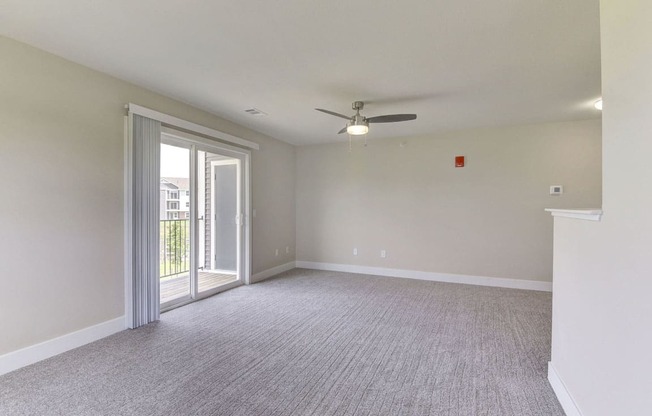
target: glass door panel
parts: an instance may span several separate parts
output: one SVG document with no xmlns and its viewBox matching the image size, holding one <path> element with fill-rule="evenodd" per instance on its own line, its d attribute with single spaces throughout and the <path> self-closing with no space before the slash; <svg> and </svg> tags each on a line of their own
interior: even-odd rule
<svg viewBox="0 0 652 416">
<path fill-rule="evenodd" d="M 198 246 L 197 261 L 198 293 L 207 292 L 238 281 L 240 274 L 239 266 L 240 262 L 240 248 L 241 212 L 240 159 L 230 157 L 211 152 L 197 151 L 197 178 L 198 197 L 197 206 Z"/>
<path fill-rule="evenodd" d="M 161 143 L 161 163 L 160 192 L 159 223 L 160 229 L 159 252 L 160 301 L 162 306 L 169 305 L 189 299 L 191 295 L 191 263 L 190 190 L 190 149 Z"/>
</svg>

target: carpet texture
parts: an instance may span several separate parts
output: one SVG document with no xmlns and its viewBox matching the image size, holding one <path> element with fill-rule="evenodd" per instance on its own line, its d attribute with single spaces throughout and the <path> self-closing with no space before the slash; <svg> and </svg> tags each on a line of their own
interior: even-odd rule
<svg viewBox="0 0 652 416">
<path fill-rule="evenodd" d="M 161 321 L 135 330 L 129 330 L 0 377 L 0 415 L 423 415 L 564 415 L 546 379 L 546 367 L 550 357 L 551 294 L 547 293 L 310 270 L 296 269 L 259 284 L 238 288 L 163 314 Z"/>
</svg>

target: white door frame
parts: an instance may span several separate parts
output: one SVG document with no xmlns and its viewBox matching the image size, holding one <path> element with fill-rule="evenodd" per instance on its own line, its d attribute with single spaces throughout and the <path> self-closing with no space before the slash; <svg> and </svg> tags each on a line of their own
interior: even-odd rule
<svg viewBox="0 0 652 416">
<path fill-rule="evenodd" d="M 190 230 L 191 246 L 196 249 L 191 249 L 190 270 L 190 294 L 165 303 L 161 305 L 161 311 L 164 312 L 239 286 L 243 284 L 250 284 L 251 262 L 251 232 L 248 220 L 245 220 L 251 207 L 250 200 L 250 186 L 248 182 L 250 165 L 250 152 L 215 142 L 207 143 L 187 133 L 164 127 L 162 131 L 161 143 L 189 149 L 190 153 L 190 188 L 191 192 L 190 205 Z M 198 203 L 197 156 L 199 151 L 207 152 L 227 157 L 238 162 L 238 179 L 243 179 L 238 185 L 242 221 L 240 225 L 238 236 L 238 280 L 201 292 L 198 287 L 198 254 L 197 249 L 199 245 L 198 220 Z"/>
<path fill-rule="evenodd" d="M 251 150 L 241 148 L 166 127 L 162 127 L 162 134 L 167 142 L 192 144 L 196 150 L 218 154 L 239 160 L 241 165 L 237 172 L 241 176 L 241 211 L 242 215 L 241 222 L 241 236 L 240 247 L 241 257 L 238 262 L 240 278 L 239 284 L 251 284 L 252 257 L 251 255 L 252 239 L 251 214 Z M 196 221 L 197 207 L 193 206 L 196 202 L 191 201 L 191 232 L 196 229 Z M 196 180 L 191 182 L 191 193 L 197 194 L 197 185 Z M 195 231 L 194 240 L 198 238 Z M 196 240 L 194 245 L 199 246 Z M 209 295 L 214 293 L 205 292 Z M 193 225 L 193 217 L 195 222 Z"/>
</svg>

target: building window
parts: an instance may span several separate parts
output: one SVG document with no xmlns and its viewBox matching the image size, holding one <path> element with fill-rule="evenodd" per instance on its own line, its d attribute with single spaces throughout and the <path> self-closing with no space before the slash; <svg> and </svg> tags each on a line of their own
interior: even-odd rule
<svg viewBox="0 0 652 416">
<path fill-rule="evenodd" d="M 186 202 L 185 205 L 187 207 L 189 207 L 190 203 L 188 202 Z"/>
<path fill-rule="evenodd" d="M 169 199 L 179 199 L 178 191 L 169 191 Z"/>
<path fill-rule="evenodd" d="M 168 209 L 173 210 L 177 210 L 179 209 L 179 205 L 178 202 L 168 202 Z"/>
<path fill-rule="evenodd" d="M 185 193 L 186 196 L 189 196 L 190 195 L 190 191 L 188 190 L 186 190 Z"/>
</svg>

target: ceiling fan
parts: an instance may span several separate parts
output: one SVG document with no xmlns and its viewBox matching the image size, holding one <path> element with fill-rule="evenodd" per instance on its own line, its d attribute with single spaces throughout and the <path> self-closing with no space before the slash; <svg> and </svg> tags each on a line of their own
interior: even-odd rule
<svg viewBox="0 0 652 416">
<path fill-rule="evenodd" d="M 359 114 L 364 107 L 364 102 L 360 101 L 355 101 L 352 105 L 353 110 L 355 110 L 356 114 L 352 116 L 348 116 L 328 110 L 317 108 L 315 110 L 338 117 L 349 120 L 346 126 L 337 133 L 341 134 L 346 132 L 350 135 L 363 135 L 368 133 L 370 123 L 384 123 L 408 121 L 418 118 L 416 114 L 397 114 L 376 116 L 368 118 Z"/>
</svg>

